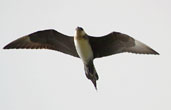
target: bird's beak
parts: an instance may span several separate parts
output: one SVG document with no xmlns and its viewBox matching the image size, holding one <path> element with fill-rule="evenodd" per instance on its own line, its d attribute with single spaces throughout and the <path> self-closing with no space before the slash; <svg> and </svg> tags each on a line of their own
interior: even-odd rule
<svg viewBox="0 0 171 110">
<path fill-rule="evenodd" d="M 76 29 L 74 30 L 78 31 L 80 27 L 76 27 Z"/>
</svg>

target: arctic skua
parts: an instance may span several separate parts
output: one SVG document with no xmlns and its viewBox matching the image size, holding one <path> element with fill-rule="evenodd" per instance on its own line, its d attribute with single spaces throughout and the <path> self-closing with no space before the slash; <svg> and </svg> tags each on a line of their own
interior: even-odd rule
<svg viewBox="0 0 171 110">
<path fill-rule="evenodd" d="M 89 80 L 91 80 L 97 90 L 97 87 L 96 82 L 99 78 L 92 60 L 96 59 L 94 58 L 99 58 L 115 54 L 124 52 L 128 52 L 140 54 L 153 54 L 158 55 L 160 54 L 145 44 L 125 34 L 118 32 L 112 32 L 106 35 L 99 37 L 89 36 L 81 27 L 77 27 L 75 30 L 75 34 L 76 35 L 72 36 L 65 35 L 52 29 L 39 31 L 30 34 L 22 37 L 10 43 L 3 48 L 6 49 L 50 49 L 62 52 L 69 55 L 79 58 L 81 58 L 82 62 L 83 62 L 86 76 Z"/>
</svg>

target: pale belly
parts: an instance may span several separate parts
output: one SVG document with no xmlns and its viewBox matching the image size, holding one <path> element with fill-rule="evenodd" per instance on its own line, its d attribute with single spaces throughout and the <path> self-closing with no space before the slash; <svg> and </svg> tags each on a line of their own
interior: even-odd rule
<svg viewBox="0 0 171 110">
<path fill-rule="evenodd" d="M 85 63 L 89 63 L 87 62 L 91 59 L 93 59 L 93 52 L 88 40 L 84 39 L 75 40 L 74 38 L 75 47 L 76 45 L 76 50 L 78 54 L 83 61 Z"/>
</svg>

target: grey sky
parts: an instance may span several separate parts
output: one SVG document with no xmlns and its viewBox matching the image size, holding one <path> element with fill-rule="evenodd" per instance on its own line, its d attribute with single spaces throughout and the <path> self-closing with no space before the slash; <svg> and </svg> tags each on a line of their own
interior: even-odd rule
<svg viewBox="0 0 171 110">
<path fill-rule="evenodd" d="M 0 46 L 0 110 L 66 110 L 70 109 L 77 110 L 89 110 L 93 109 L 104 110 L 104 109 L 111 110 L 171 110 L 171 71 L 170 67 L 171 45 L 170 43 L 171 39 L 171 13 L 170 0 L 87 0 L 83 1 L 79 0 L 33 0 L 0 0 L 0 11 L 1 15 L 0 20 L 0 39 L 1 37 Z M 98 91 L 95 90 L 91 82 L 86 78 L 81 60 L 59 52 L 48 50 L 2 50 L 3 47 L 10 42 L 20 37 L 36 31 L 51 28 L 68 35 L 73 35 L 76 26 L 81 26 L 90 35 L 101 36 L 113 31 L 118 31 L 129 35 L 141 41 L 150 46 L 161 54 L 160 56 L 148 55 L 140 55 L 124 53 L 98 59 L 95 60 L 96 69 L 99 75 L 99 79 L 97 83 L 98 87 Z"/>
</svg>

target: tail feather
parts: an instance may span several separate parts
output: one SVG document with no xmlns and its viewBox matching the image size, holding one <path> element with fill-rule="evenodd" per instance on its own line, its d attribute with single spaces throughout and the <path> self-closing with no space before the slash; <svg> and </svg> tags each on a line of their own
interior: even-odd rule
<svg viewBox="0 0 171 110">
<path fill-rule="evenodd" d="M 96 90 L 97 90 L 97 86 L 96 82 L 99 78 L 93 63 L 93 61 L 91 61 L 87 64 L 84 64 L 85 73 L 87 78 L 92 81 L 93 84 Z"/>
</svg>

